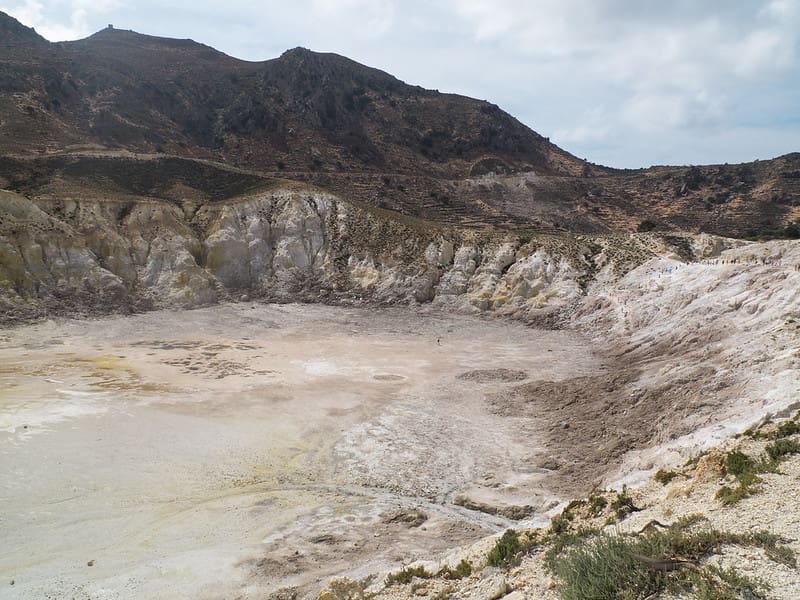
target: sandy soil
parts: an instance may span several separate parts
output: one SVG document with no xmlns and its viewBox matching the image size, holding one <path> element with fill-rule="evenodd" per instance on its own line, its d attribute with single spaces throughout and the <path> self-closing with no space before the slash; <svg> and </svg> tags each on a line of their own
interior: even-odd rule
<svg viewBox="0 0 800 600">
<path fill-rule="evenodd" d="M 477 539 L 512 523 L 507 517 L 529 516 L 553 506 L 559 501 L 548 487 L 548 469 L 535 414 L 501 415 L 484 401 L 488 394 L 529 379 L 552 381 L 601 373 L 605 367 L 586 340 L 574 333 L 532 330 L 518 323 L 398 309 L 368 310 L 293 305 L 269 306 L 244 303 L 186 312 L 161 312 L 100 320 L 51 322 L 0 332 L 0 536 L 9 552 L 0 555 L 0 596 L 4 598 L 254 598 L 287 585 L 309 594 L 325 577 L 342 572 L 374 572 Z"/>
</svg>

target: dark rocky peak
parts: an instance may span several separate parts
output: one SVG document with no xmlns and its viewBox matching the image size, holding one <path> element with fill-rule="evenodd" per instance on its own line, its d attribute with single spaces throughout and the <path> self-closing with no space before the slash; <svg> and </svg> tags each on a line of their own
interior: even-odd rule
<svg viewBox="0 0 800 600">
<path fill-rule="evenodd" d="M 110 26 L 84 39 L 64 43 L 64 47 L 77 52 L 89 52 L 109 60 L 135 63 L 146 59 L 148 63 L 141 65 L 146 69 L 153 64 L 158 65 L 166 62 L 187 63 L 200 63 L 217 62 L 230 64 L 242 62 L 210 47 L 190 39 L 177 39 L 146 35 L 130 30 L 120 29 Z"/>
<path fill-rule="evenodd" d="M 332 53 L 321 53 L 298 47 L 284 52 L 279 58 L 264 62 L 264 84 L 310 89 L 325 89 L 336 88 L 352 90 L 362 93 L 368 90 L 380 94 L 398 94 L 425 93 L 422 88 L 408 85 L 384 71 L 366 66 L 348 58 Z"/>
</svg>

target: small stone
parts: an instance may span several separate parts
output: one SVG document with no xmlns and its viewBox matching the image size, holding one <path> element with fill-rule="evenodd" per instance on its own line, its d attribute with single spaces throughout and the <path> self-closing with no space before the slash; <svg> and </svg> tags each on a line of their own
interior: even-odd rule
<svg viewBox="0 0 800 600">
<path fill-rule="evenodd" d="M 511 587 L 505 579 L 500 579 L 497 583 L 490 588 L 492 590 L 488 596 L 487 595 L 487 600 L 497 600 L 507 595 L 511 591 Z"/>
<path fill-rule="evenodd" d="M 95 561 L 92 559 L 87 562 L 87 566 L 91 567 L 94 566 Z"/>
<path fill-rule="evenodd" d="M 481 572 L 481 579 L 488 579 L 492 577 L 496 574 L 499 573 L 500 569 L 496 567 L 486 566 Z"/>
</svg>

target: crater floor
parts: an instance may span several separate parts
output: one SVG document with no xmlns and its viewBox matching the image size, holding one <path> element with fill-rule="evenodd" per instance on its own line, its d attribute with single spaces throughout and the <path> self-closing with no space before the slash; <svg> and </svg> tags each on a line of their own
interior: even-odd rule
<svg viewBox="0 0 800 600">
<path fill-rule="evenodd" d="M 401 308 L 365 309 L 241 303 L 183 312 L 166 311 L 97 320 L 47 322 L 0 332 L 0 538 L 8 551 L 0 556 L 0 596 L 12 598 L 255 598 L 283 587 L 296 587 L 302 595 L 335 573 L 365 574 L 471 541 L 512 524 L 508 517 L 534 516 L 555 505 L 559 499 L 548 485 L 551 460 L 535 411 L 493 411 L 490 399 L 506 386 L 597 375 L 606 369 L 588 341 L 574 332 L 536 330 L 514 322 Z"/>
</svg>

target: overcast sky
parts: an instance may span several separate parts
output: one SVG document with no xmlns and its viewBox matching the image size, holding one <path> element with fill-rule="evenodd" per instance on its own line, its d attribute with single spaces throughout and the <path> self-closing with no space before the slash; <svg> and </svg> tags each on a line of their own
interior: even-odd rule
<svg viewBox="0 0 800 600">
<path fill-rule="evenodd" d="M 193 39 L 246 60 L 266 60 L 296 46 L 341 54 L 390 73 L 411 84 L 489 100 L 573 154 L 597 163 L 618 167 L 640 167 L 655 164 L 703 164 L 766 159 L 800 149 L 800 0 L 290 0 L 253 2 L 249 0 L 0 0 L 0 8 L 52 41 L 79 39 L 109 25 L 148 34 Z"/>
</svg>

